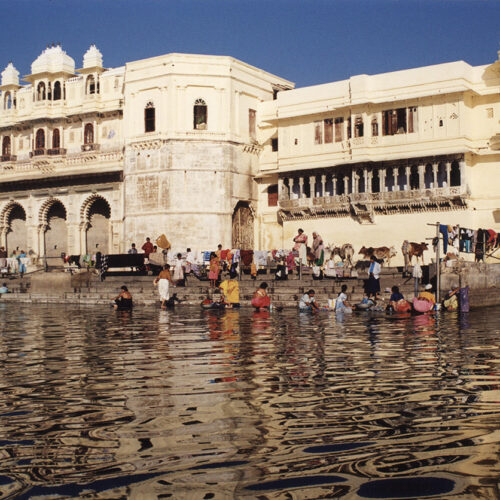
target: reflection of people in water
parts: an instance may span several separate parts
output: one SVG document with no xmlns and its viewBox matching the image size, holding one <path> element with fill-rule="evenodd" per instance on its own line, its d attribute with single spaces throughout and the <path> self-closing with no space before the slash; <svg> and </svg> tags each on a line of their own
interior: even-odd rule
<svg viewBox="0 0 500 500">
<path fill-rule="evenodd" d="M 120 294 L 116 297 L 115 297 L 113 306 L 115 310 L 131 310 L 133 306 L 132 297 L 127 287 L 124 285 L 122 285 Z"/>
</svg>

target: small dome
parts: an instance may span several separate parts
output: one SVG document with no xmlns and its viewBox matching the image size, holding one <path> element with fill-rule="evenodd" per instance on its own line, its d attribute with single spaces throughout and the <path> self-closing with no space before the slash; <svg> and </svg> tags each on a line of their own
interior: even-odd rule
<svg viewBox="0 0 500 500">
<path fill-rule="evenodd" d="M 9 63 L 5 69 L 1 74 L 1 82 L 2 86 L 5 85 L 19 85 L 19 71 L 14 67 L 12 62 Z"/>
<path fill-rule="evenodd" d="M 59 46 L 55 46 L 49 47 L 43 51 L 37 59 L 31 64 L 31 72 L 34 74 L 45 72 L 49 72 L 53 73 L 62 71 L 71 73 L 73 74 L 75 70 L 75 64 L 73 59 Z"/>
<path fill-rule="evenodd" d="M 95 45 L 91 45 L 90 47 L 84 55 L 83 60 L 83 68 L 102 67 L 103 63 L 103 59 L 102 54 Z"/>
</svg>

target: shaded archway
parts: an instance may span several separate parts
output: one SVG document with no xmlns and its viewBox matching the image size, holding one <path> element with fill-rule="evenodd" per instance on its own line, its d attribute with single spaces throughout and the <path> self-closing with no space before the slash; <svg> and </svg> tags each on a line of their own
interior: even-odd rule
<svg viewBox="0 0 500 500">
<path fill-rule="evenodd" d="M 254 215 L 249 203 L 240 201 L 235 208 L 232 219 L 232 248 L 241 249 L 253 249 L 254 245 Z"/>
<path fill-rule="evenodd" d="M 426 189 L 429 189 L 433 187 L 434 180 L 433 173 L 433 169 L 431 164 L 426 164 L 425 168 L 424 179 L 424 184 Z"/>
<path fill-rule="evenodd" d="M 67 220 L 66 210 L 64 206 L 61 202 L 56 200 L 46 209 L 46 214 L 45 218 L 46 222 L 44 237 L 45 255 L 48 257 L 60 257 L 61 253 L 67 253 L 68 246 L 67 243 L 67 227 L 66 218 Z M 54 264 L 53 262 L 48 264 Z"/>
<path fill-rule="evenodd" d="M 450 186 L 460 186 L 461 184 L 461 178 L 460 167 L 457 161 L 453 161 L 451 166 L 450 177 Z"/>
<path fill-rule="evenodd" d="M 111 226 L 110 222 L 111 210 L 107 201 L 103 197 L 96 196 L 87 202 L 84 211 L 84 215 L 86 223 L 86 252 L 91 254 L 99 251 L 105 254 L 109 253 L 110 249 L 110 232 Z"/>
<path fill-rule="evenodd" d="M 23 207 L 17 203 L 13 203 L 5 209 L 3 218 L 6 228 L 6 248 L 9 255 L 13 251 L 23 250 L 27 251 L 27 236 L 26 213 Z"/>
<path fill-rule="evenodd" d="M 419 166 L 413 165 L 410 170 L 410 189 L 413 190 L 418 190 L 420 186 L 420 181 L 418 167 Z"/>
</svg>

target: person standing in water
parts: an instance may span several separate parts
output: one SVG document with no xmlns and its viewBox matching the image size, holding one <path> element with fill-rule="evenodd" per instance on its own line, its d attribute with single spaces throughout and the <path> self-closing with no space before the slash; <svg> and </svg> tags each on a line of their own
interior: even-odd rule
<svg viewBox="0 0 500 500">
<path fill-rule="evenodd" d="M 160 297 L 161 303 L 161 308 L 166 310 L 166 302 L 170 299 L 169 290 L 170 284 L 174 285 L 171 275 L 170 270 L 170 266 L 167 264 L 165 264 L 162 271 L 159 273 L 158 277 L 154 280 L 154 284 L 158 285 L 158 289 Z"/>
</svg>

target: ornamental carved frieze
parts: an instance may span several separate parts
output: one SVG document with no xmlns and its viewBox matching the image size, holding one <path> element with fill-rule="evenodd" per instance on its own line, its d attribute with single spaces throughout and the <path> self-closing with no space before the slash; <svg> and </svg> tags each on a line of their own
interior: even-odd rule
<svg viewBox="0 0 500 500">
<path fill-rule="evenodd" d="M 135 142 L 130 144 L 130 146 L 133 150 L 137 151 L 152 150 L 157 150 L 161 148 L 167 142 L 164 140 L 158 139 L 154 139 L 152 140 L 147 140 Z"/>
</svg>

